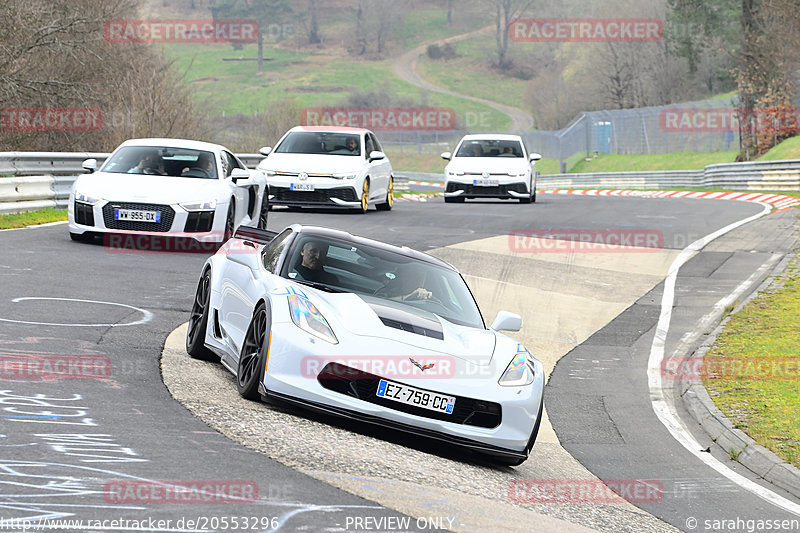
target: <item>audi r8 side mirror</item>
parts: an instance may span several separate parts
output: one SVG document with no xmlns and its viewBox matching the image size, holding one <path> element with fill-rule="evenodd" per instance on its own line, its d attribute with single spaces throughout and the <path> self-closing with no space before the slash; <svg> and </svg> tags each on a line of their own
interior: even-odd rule
<svg viewBox="0 0 800 533">
<path fill-rule="evenodd" d="M 84 160 L 82 164 L 82 168 L 86 170 L 90 173 L 92 173 L 96 171 L 97 167 L 97 160 L 93 158 L 92 159 L 88 159 Z"/>
<path fill-rule="evenodd" d="M 539 154 L 537 153 L 534 153 L 530 154 L 530 161 L 537 161 L 541 159 L 543 157 Z"/>
<path fill-rule="evenodd" d="M 441 154 L 441 158 L 445 160 L 450 160 L 452 156 L 451 152 L 445 152 Z"/>
<path fill-rule="evenodd" d="M 269 155 L 270 152 L 271 154 L 272 148 L 267 146 L 259 149 L 259 153 L 262 155 L 266 156 Z"/>
<path fill-rule="evenodd" d="M 239 181 L 242 180 L 246 180 L 250 178 L 250 171 L 243 169 L 237 168 L 233 169 L 230 177 L 234 183 L 240 184 Z"/>
<path fill-rule="evenodd" d="M 508 331 L 518 331 L 521 329 L 522 321 L 521 316 L 507 311 L 499 311 L 495 319 L 490 328 L 491 329 L 497 331 L 503 330 Z"/>
</svg>

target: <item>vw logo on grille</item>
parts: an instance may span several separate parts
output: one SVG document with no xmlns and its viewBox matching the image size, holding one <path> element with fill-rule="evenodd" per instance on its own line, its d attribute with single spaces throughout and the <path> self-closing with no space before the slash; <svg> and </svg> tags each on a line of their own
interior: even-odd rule
<svg viewBox="0 0 800 533">
<path fill-rule="evenodd" d="M 301 180 L 307 180 L 308 178 L 308 174 L 304 172 L 300 172 L 302 173 L 299 173 L 298 178 Z"/>
<path fill-rule="evenodd" d="M 488 172 L 483 172 L 482 175 L 483 178 L 488 178 L 490 177 L 490 173 Z"/>
</svg>

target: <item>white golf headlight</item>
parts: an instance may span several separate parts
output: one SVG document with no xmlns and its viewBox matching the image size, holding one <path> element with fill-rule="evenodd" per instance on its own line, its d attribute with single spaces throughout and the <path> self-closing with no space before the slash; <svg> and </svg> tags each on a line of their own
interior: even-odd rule
<svg viewBox="0 0 800 533">
<path fill-rule="evenodd" d="M 201 211 L 214 210 L 217 204 L 217 200 L 213 199 L 215 200 L 184 203 L 178 204 L 187 211 Z"/>
<path fill-rule="evenodd" d="M 313 335 L 333 344 L 339 343 L 327 321 L 314 304 L 307 299 L 296 295 L 289 295 L 288 299 L 292 321 L 301 329 Z"/>
<path fill-rule="evenodd" d="M 357 175 L 356 173 L 335 173 L 331 176 L 336 179 L 355 179 Z"/>
<path fill-rule="evenodd" d="M 98 197 L 89 196 L 89 195 L 76 191 L 75 194 L 75 201 L 76 201 L 93 205 L 101 201 L 102 199 Z"/>
<path fill-rule="evenodd" d="M 533 382 L 535 376 L 532 362 L 528 359 L 529 353 L 527 351 L 518 352 L 509 364 L 498 382 L 502 386 L 524 386 Z"/>
</svg>

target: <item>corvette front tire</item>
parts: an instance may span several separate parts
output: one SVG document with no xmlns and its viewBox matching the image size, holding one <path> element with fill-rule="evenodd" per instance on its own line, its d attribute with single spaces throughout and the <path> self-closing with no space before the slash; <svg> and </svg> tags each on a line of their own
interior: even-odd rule
<svg viewBox="0 0 800 533">
<path fill-rule="evenodd" d="M 258 386 L 263 378 L 270 337 L 271 325 L 271 314 L 267 305 L 262 302 L 256 308 L 247 331 L 238 362 L 236 379 L 238 392 L 243 398 L 254 401 L 260 401 Z"/>
</svg>

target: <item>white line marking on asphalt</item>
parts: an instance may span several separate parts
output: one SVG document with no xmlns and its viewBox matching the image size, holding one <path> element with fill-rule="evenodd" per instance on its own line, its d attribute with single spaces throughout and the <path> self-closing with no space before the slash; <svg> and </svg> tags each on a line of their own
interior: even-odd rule
<svg viewBox="0 0 800 533">
<path fill-rule="evenodd" d="M 673 405 L 666 399 L 661 374 L 661 364 L 665 351 L 665 344 L 670 325 L 677 275 L 680 268 L 695 252 L 700 250 L 712 241 L 728 232 L 769 213 L 772 207 L 765 204 L 762 212 L 726 226 L 694 242 L 684 249 L 672 263 L 665 280 L 660 315 L 648 362 L 648 382 L 653 410 L 659 419 L 677 441 L 697 458 L 726 478 L 770 503 L 789 512 L 800 516 L 800 505 L 785 498 L 732 470 L 710 454 L 701 452 L 702 447 L 685 426 L 678 415 Z"/>
<path fill-rule="evenodd" d="M 46 300 L 67 301 L 124 307 L 141 313 L 144 316 L 139 320 L 133 322 L 119 323 L 86 324 L 70 323 L 55 323 L 26 321 L 0 318 L 0 321 L 13 323 L 35 325 L 78 327 L 108 327 L 131 326 L 143 324 L 151 321 L 154 315 L 150 311 L 129 305 L 120 303 L 67 298 L 45 297 L 21 297 L 10 300 L 14 303 L 31 300 Z"/>
</svg>

